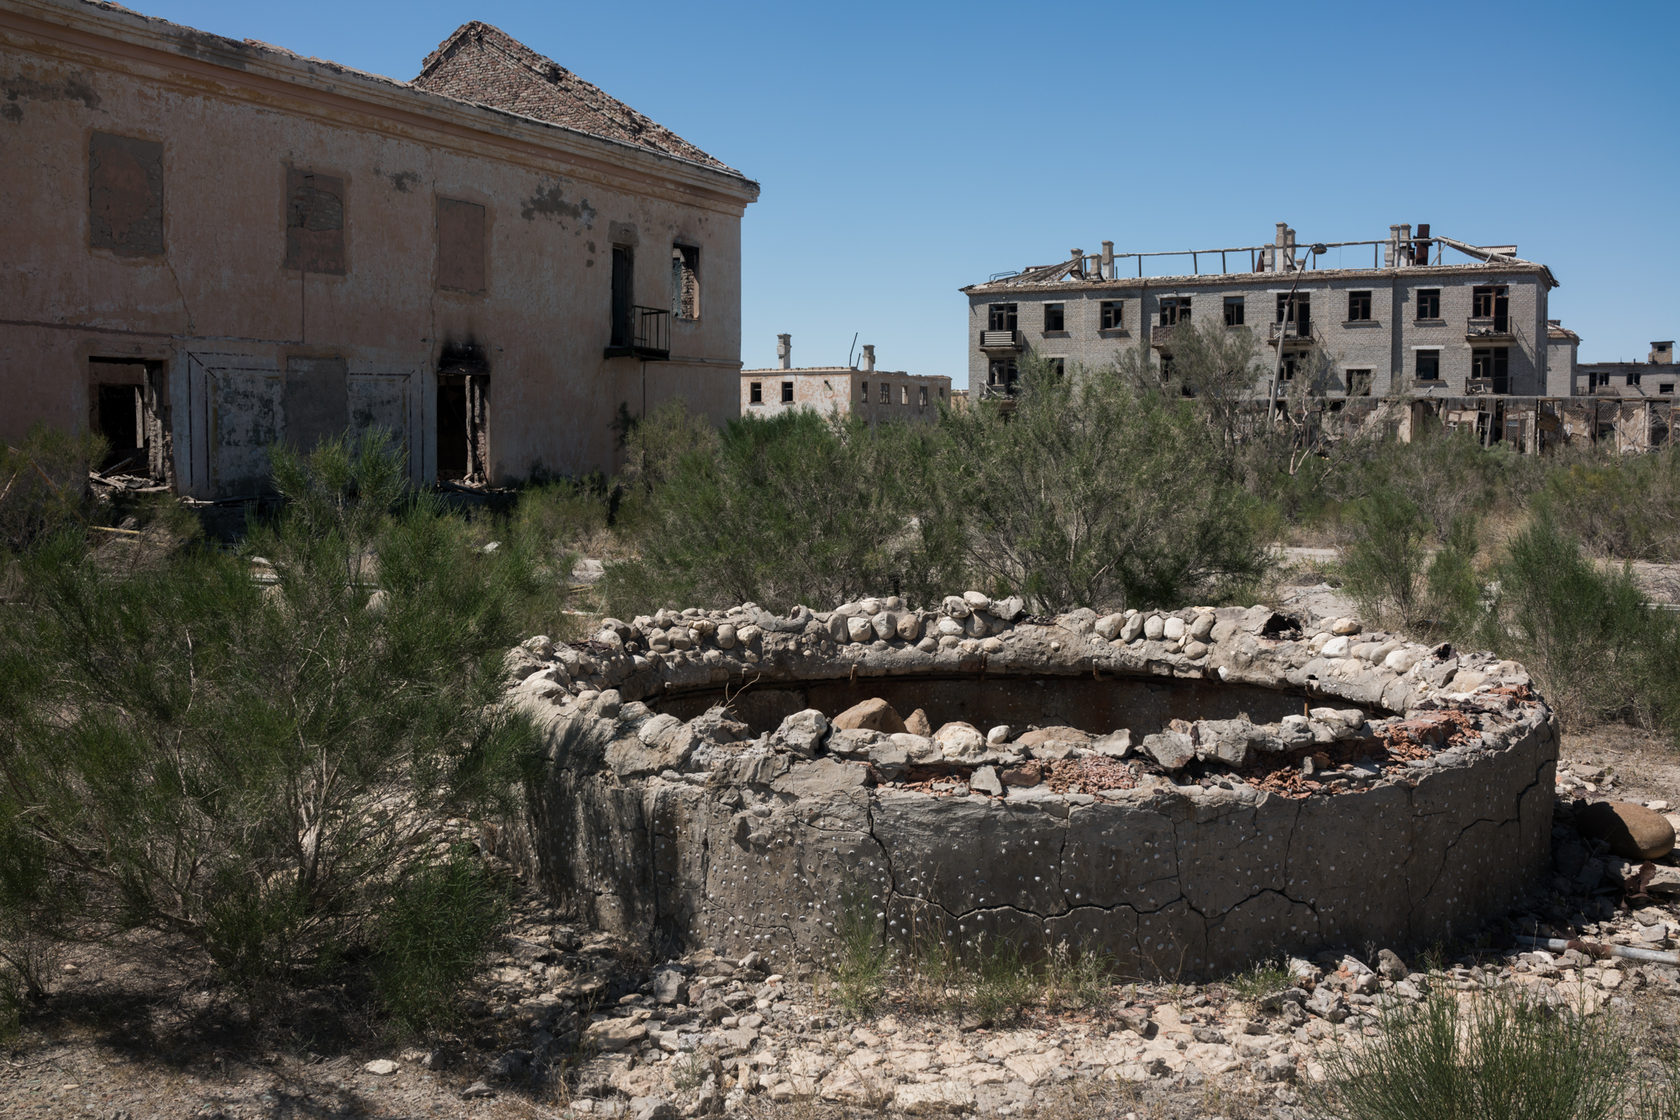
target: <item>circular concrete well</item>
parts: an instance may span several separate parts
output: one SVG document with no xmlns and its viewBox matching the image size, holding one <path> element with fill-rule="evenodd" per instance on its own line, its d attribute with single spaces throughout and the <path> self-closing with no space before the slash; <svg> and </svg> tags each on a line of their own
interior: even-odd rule
<svg viewBox="0 0 1680 1120">
<path fill-rule="evenodd" d="M 1508 906 L 1549 864 L 1556 723 L 1518 664 L 1361 633 L 1349 619 L 1311 628 L 1261 607 L 1027 618 L 1018 599 L 995 602 L 972 592 L 921 612 L 889 599 L 779 617 L 753 607 L 609 621 L 590 641 L 566 646 L 535 638 L 514 654 L 514 699 L 537 723 L 548 761 L 518 847 L 535 877 L 575 917 L 648 939 L 659 952 L 701 946 L 737 956 L 756 950 L 781 970 L 823 964 L 842 930 L 877 927 L 885 936 L 1007 944 L 1030 956 L 1060 944 L 1103 951 L 1133 975 L 1210 976 L 1285 952 L 1420 943 L 1471 931 Z"/>
</svg>

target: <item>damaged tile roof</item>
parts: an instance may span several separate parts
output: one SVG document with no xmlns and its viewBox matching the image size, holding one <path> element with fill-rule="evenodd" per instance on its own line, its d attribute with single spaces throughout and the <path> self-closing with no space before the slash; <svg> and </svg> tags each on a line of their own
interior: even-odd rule
<svg viewBox="0 0 1680 1120">
<path fill-rule="evenodd" d="M 489 24 L 473 20 L 460 27 L 426 58 L 422 71 L 411 83 L 415 88 L 474 103 L 603 138 L 623 142 L 737 176 L 741 174 L 640 113 Z"/>
</svg>

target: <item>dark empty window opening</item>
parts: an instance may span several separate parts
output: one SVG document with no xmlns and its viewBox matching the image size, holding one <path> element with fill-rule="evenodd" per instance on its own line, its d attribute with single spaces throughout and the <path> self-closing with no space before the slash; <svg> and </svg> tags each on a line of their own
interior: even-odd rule
<svg viewBox="0 0 1680 1120">
<path fill-rule="evenodd" d="M 990 363 L 988 373 L 988 390 L 1013 395 L 1018 381 L 1018 368 L 1016 360 L 1012 358 L 994 360 Z"/>
<path fill-rule="evenodd" d="M 1276 323 L 1294 323 L 1297 328 L 1296 334 L 1303 336 L 1310 332 L 1311 312 L 1310 293 L 1279 293 L 1276 300 Z"/>
<path fill-rule="evenodd" d="M 1351 322 L 1368 321 L 1372 318 L 1372 293 L 1368 291 L 1350 291 L 1348 297 L 1347 321 Z"/>
<path fill-rule="evenodd" d="M 1160 300 L 1159 311 L 1159 324 L 1163 326 L 1170 326 L 1182 321 L 1188 322 L 1191 315 L 1191 297 L 1165 297 Z"/>
<path fill-rule="evenodd" d="M 1368 369 L 1350 369 L 1346 371 L 1347 383 L 1347 393 L 1351 396 L 1369 396 L 1372 388 L 1373 370 Z"/>
<path fill-rule="evenodd" d="M 1115 300 L 1099 302 L 1100 330 L 1118 330 L 1123 328 L 1123 301 Z"/>
<path fill-rule="evenodd" d="M 346 272 L 345 236 L 345 187 L 343 178 L 287 167 L 286 172 L 286 228 L 285 267 L 302 271 L 341 275 Z"/>
<path fill-rule="evenodd" d="M 781 382 L 781 403 L 786 404 L 790 404 L 794 402 L 794 382 L 790 380 Z"/>
<path fill-rule="evenodd" d="M 1000 303 L 989 305 L 988 316 L 989 330 L 998 331 L 1014 331 L 1018 329 L 1018 305 L 1014 303 Z"/>
<path fill-rule="evenodd" d="M 678 244 L 672 248 L 672 309 L 674 317 L 681 320 L 697 320 L 700 316 L 700 287 L 698 271 L 699 248 Z"/>
<path fill-rule="evenodd" d="M 482 346 L 469 342 L 447 344 L 440 356 L 437 373 L 436 438 L 436 477 L 439 482 L 454 482 L 472 485 L 488 485 L 489 435 L 488 426 L 489 368 Z"/>
<path fill-rule="evenodd" d="M 881 383 L 879 387 L 879 402 L 882 404 L 891 404 L 891 386 L 886 383 Z"/>
<path fill-rule="evenodd" d="M 926 408 L 929 404 L 929 392 L 927 387 L 925 386 L 919 388 L 919 407 Z"/>
<path fill-rule="evenodd" d="M 1508 393 L 1508 348 L 1502 347 L 1494 348 L 1477 348 L 1472 351 L 1471 378 L 1478 380 L 1485 380 L 1491 383 L 1491 391 L 1497 394 Z"/>
<path fill-rule="evenodd" d="M 634 333 L 633 324 L 634 260 L 632 247 L 625 245 L 614 245 L 612 253 L 610 348 L 627 348 L 632 346 Z"/>
<path fill-rule="evenodd" d="M 1630 388 L 1640 386 L 1642 377 L 1640 372 L 1635 371 L 1627 373 L 1627 384 Z"/>
<path fill-rule="evenodd" d="M 910 390 L 908 385 L 902 385 L 900 388 L 900 406 L 908 406 L 910 402 Z"/>
<path fill-rule="evenodd" d="M 763 382 L 755 381 L 749 384 L 749 404 L 763 404 Z"/>
<path fill-rule="evenodd" d="M 1434 320 L 1440 318 L 1440 302 L 1441 290 L 1437 289 L 1419 289 L 1416 293 L 1415 320 Z"/>
<path fill-rule="evenodd" d="M 1675 383 L 1670 382 L 1659 383 L 1658 390 L 1660 394 L 1671 395 L 1675 393 Z"/>
<path fill-rule="evenodd" d="M 1296 375 L 1298 359 L 1292 357 L 1285 357 L 1281 363 L 1280 374 L 1280 379 L 1285 382 L 1293 381 Z"/>
<path fill-rule="evenodd" d="M 1224 322 L 1227 327 L 1243 326 L 1245 322 L 1245 307 L 1244 296 L 1228 296 L 1223 299 Z"/>
<path fill-rule="evenodd" d="M 168 486 L 173 482 L 172 436 L 165 364 L 138 360 L 93 358 L 89 360 L 90 427 L 104 438 L 108 451 L 97 467 L 101 473 L 140 476 Z"/>
<path fill-rule="evenodd" d="M 861 392 L 860 398 L 863 403 L 867 404 L 869 400 L 869 385 L 867 381 L 860 382 Z"/>
<path fill-rule="evenodd" d="M 1060 332 L 1064 330 L 1064 303 L 1046 303 L 1044 307 L 1044 314 L 1043 331 L 1048 332 Z"/>
<path fill-rule="evenodd" d="M 1158 369 L 1159 380 L 1164 384 L 1171 380 L 1174 367 L 1173 354 L 1163 354 L 1160 359 Z"/>
<path fill-rule="evenodd" d="M 1472 291 L 1472 318 L 1494 318 L 1503 317 L 1508 310 L 1508 290 L 1506 286 L 1475 286 Z"/>
<path fill-rule="evenodd" d="M 1436 349 L 1422 349 L 1415 351 L 1416 373 L 1416 379 L 1420 381 L 1438 381 L 1440 377 L 1440 351 Z"/>
</svg>

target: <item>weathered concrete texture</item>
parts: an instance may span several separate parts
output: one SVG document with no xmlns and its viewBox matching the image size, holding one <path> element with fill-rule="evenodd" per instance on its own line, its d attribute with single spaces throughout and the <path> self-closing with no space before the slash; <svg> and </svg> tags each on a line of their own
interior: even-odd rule
<svg viewBox="0 0 1680 1120">
<path fill-rule="evenodd" d="M 1467 932 L 1512 903 L 1549 860 L 1556 722 L 1516 664 L 1349 632 L 1349 619 L 1305 630 L 1264 608 L 1098 616 L 1083 610 L 1043 623 L 1020 619 L 1020 604 L 948 599 L 941 611 L 911 612 L 889 599 L 779 619 L 750 607 L 719 616 L 688 612 L 608 624 L 591 642 L 565 647 L 534 638 L 510 660 L 520 681 L 511 695 L 540 727 L 551 770 L 535 793 L 523 855 L 544 886 L 581 918 L 649 937 L 661 950 L 697 944 L 735 955 L 758 949 L 780 969 L 822 964 L 840 931 L 861 922 L 895 936 L 1010 943 L 1029 955 L 1063 942 L 1111 953 L 1122 968 L 1146 975 L 1214 975 L 1284 951 L 1415 943 Z M 936 736 L 829 727 L 860 695 L 926 708 Z M 898 619 L 853 642 L 850 621 L 885 613 L 915 618 L 901 638 Z M 973 737 L 948 733 L 959 719 L 977 726 Z M 1014 723 L 985 730 L 999 711 Z M 1171 738 L 1183 751 L 1151 748 Z"/>
</svg>

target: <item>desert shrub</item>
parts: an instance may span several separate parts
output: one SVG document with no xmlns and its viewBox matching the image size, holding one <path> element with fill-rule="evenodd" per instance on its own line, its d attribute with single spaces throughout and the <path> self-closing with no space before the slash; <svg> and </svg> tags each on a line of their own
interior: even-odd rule
<svg viewBox="0 0 1680 1120">
<path fill-rule="evenodd" d="M 275 448 L 275 484 L 288 500 L 278 521 L 255 532 L 242 550 L 186 549 L 137 575 L 97 563 L 77 534 L 60 534 L 24 554 L 19 605 L 0 620 L 0 831 L 26 843 L 0 845 L 0 879 L 80 892 L 83 933 L 145 923 L 197 941 L 231 977 L 250 984 L 283 984 L 356 945 L 377 947 L 378 916 L 425 864 L 417 860 L 447 817 L 496 804 L 519 778 L 528 736 L 498 707 L 503 651 L 520 637 L 534 597 L 552 593 L 517 539 L 486 550 L 471 525 L 404 489 L 401 457 L 378 437 L 325 443 L 306 457 Z"/>
<path fill-rule="evenodd" d="M 1461 1001 L 1454 992 L 1438 991 L 1414 1008 L 1392 1003 L 1381 1015 L 1381 1035 L 1360 1045 L 1332 1051 L 1326 1064 L 1327 1080 L 1316 1101 L 1323 1114 L 1350 1120 L 1603 1120 L 1618 1115 L 1627 1094 L 1625 1038 L 1613 1026 L 1570 1011 L 1557 1011 L 1522 995 L 1500 990 Z"/>
<path fill-rule="evenodd" d="M 1479 543 L 1476 517 L 1471 514 L 1462 514 L 1455 522 L 1440 547 L 1429 560 L 1424 578 L 1423 611 L 1425 628 L 1432 633 L 1460 638 L 1472 634 L 1479 623 L 1482 608 L 1483 582 L 1476 565 Z"/>
<path fill-rule="evenodd" d="M 1369 619 L 1403 626 L 1416 616 L 1419 583 L 1427 564 L 1426 542 L 1429 525 L 1417 503 L 1399 489 L 1386 487 L 1374 491 L 1352 503 L 1344 513 L 1341 569 L 1346 589 Z"/>
<path fill-rule="evenodd" d="M 1542 516 L 1511 541 L 1508 554 L 1494 571 L 1498 591 L 1480 628 L 1480 639 L 1492 649 L 1524 663 L 1545 695 L 1565 719 L 1585 723 L 1617 719 L 1680 730 L 1680 620 L 1670 613 L 1651 608 L 1629 571 L 1601 570 L 1583 555 L 1579 545 L 1548 517 Z"/>
<path fill-rule="evenodd" d="M 1541 506 L 1559 523 L 1568 525 L 1590 552 L 1601 557 L 1659 562 L 1680 561 L 1680 460 L 1672 443 L 1651 454 L 1621 455 L 1606 451 L 1560 464 L 1548 474 L 1539 496 Z"/>
<path fill-rule="evenodd" d="M 938 526 L 921 515 L 919 492 L 931 467 L 931 431 L 887 423 L 873 429 L 858 421 L 835 421 L 807 412 L 789 412 L 767 419 L 745 418 L 731 422 L 717 441 L 695 440 L 673 462 L 660 457 L 662 478 L 646 495 L 647 518 L 637 528 L 640 559 L 610 566 L 604 588 L 609 610 L 626 615 L 664 605 L 719 605 L 751 601 L 779 610 L 801 602 L 823 607 L 866 593 L 888 593 L 895 587 L 913 597 L 929 595 L 944 584 L 944 567 L 931 548 L 940 540 Z"/>
<path fill-rule="evenodd" d="M 1009 413 L 987 404 L 946 418 L 947 443 L 939 475 L 943 525 L 960 525 L 967 566 L 985 585 L 1022 594 L 1039 610 L 1181 604 L 1191 597 L 1214 598 L 1254 580 L 1266 564 L 1253 532 L 1249 499 L 1224 471 L 1224 451 L 1187 403 L 1140 386 L 1113 367 L 1056 374 L 1044 363 L 1029 362 L 1023 371 L 1020 395 Z"/>
<path fill-rule="evenodd" d="M 377 946 L 373 978 L 381 1002 L 394 1026 L 403 1032 L 420 1032 L 450 1021 L 456 1011 L 458 993 L 483 958 L 487 943 L 507 912 L 505 893 L 471 851 L 456 851 L 446 860 L 425 865 L 396 885 L 379 919 L 374 939 Z"/>
<path fill-rule="evenodd" d="M 104 457 L 104 441 L 96 434 L 72 435 L 38 425 L 17 445 L 0 443 L 0 554 L 21 549 L 31 542 L 67 526 L 85 523 L 91 512 L 86 483 L 87 465 Z"/>
</svg>

